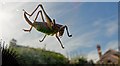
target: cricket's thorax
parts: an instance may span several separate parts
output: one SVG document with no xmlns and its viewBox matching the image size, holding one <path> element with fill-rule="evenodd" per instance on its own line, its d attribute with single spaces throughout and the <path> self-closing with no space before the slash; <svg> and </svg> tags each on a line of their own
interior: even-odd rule
<svg viewBox="0 0 120 66">
<path fill-rule="evenodd" d="M 53 34 L 54 30 L 52 30 L 48 27 L 46 22 L 34 22 L 33 25 L 35 29 L 48 35 Z"/>
</svg>

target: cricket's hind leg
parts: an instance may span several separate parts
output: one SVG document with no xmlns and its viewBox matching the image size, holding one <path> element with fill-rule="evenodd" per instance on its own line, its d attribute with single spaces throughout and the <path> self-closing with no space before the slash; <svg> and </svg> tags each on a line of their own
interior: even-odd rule
<svg viewBox="0 0 120 66">
<path fill-rule="evenodd" d="M 26 16 L 26 14 L 29 14 L 24 10 L 23 9 L 24 13 L 24 16 L 27 22 L 31 25 L 30 29 L 22 29 L 26 32 L 30 32 L 31 31 L 33 26 L 32 22 L 30 22 Z"/>
<path fill-rule="evenodd" d="M 41 16 L 44 23 L 45 21 L 43 15 L 41 10 L 39 11 L 38 12 L 34 20 L 35 23 L 38 17 L 39 13 L 41 13 Z"/>
<path fill-rule="evenodd" d="M 52 29 L 53 23 L 50 17 L 48 16 L 43 7 L 40 3 L 39 5 L 43 11 L 43 12 L 45 16 L 46 21 L 49 28 Z"/>
<path fill-rule="evenodd" d="M 29 14 L 30 18 L 40 6 L 39 4 L 31 14 L 27 13 L 23 8 L 23 12 L 24 10 L 28 16 Z"/>
</svg>

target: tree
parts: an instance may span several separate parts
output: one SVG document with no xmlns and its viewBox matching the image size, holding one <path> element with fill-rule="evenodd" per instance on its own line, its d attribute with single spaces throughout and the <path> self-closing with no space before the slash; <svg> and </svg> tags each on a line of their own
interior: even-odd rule
<svg viewBox="0 0 120 66">
<path fill-rule="evenodd" d="M 82 57 L 78 59 L 78 64 L 87 64 L 88 62 L 86 58 Z"/>
<path fill-rule="evenodd" d="M 17 43 L 17 40 L 13 38 L 13 39 L 10 40 L 10 47 L 15 47 Z"/>
</svg>

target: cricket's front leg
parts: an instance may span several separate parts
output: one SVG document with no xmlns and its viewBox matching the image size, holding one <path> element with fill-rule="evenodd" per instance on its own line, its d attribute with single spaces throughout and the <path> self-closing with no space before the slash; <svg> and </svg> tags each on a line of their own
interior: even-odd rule
<svg viewBox="0 0 120 66">
<path fill-rule="evenodd" d="M 69 34 L 68 28 L 65 24 L 65 26 L 63 26 L 58 30 L 60 31 L 62 29 L 66 28 L 67 34 L 69 37 L 73 37 L 71 36 L 73 35 Z"/>
<path fill-rule="evenodd" d="M 30 32 L 32 30 L 32 26 L 29 30 L 25 29 L 22 29 L 26 32 Z"/>
<path fill-rule="evenodd" d="M 67 31 L 68 36 L 71 37 L 73 36 L 69 34 L 68 28 L 65 24 L 65 27 Z"/>
<path fill-rule="evenodd" d="M 64 45 L 63 47 L 62 43 L 56 33 L 56 37 L 60 43 L 62 48 L 64 49 Z"/>
</svg>

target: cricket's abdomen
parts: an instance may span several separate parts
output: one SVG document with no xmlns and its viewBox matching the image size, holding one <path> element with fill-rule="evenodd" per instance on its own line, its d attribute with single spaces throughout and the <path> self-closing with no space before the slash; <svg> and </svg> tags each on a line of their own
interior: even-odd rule
<svg viewBox="0 0 120 66">
<path fill-rule="evenodd" d="M 37 30 L 48 35 L 53 34 L 54 31 L 49 28 L 46 23 L 47 22 L 37 22 L 33 23 L 36 30 Z"/>
</svg>

